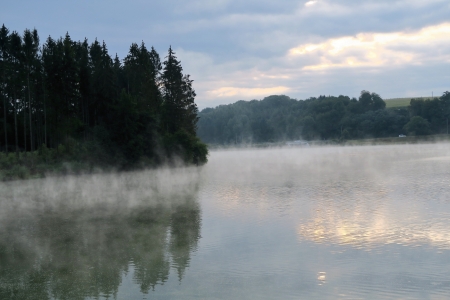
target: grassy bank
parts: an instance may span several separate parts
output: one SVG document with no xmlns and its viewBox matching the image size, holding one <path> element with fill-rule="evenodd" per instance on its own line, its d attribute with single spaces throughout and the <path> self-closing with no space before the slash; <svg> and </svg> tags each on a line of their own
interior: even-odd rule
<svg viewBox="0 0 450 300">
<path fill-rule="evenodd" d="M 401 144 L 410 144 L 431 143 L 450 142 L 450 135 L 441 134 L 439 135 L 416 136 L 396 137 L 374 138 L 359 139 L 351 140 L 326 140 L 322 141 L 318 140 L 309 142 L 311 146 L 339 145 L 348 146 L 378 145 Z"/>
<path fill-rule="evenodd" d="M 47 148 L 44 144 L 40 146 L 38 150 L 30 152 L 0 152 L 0 180 L 4 181 L 20 179 L 39 178 L 61 175 L 91 173 L 96 171 L 129 170 L 143 168 L 150 168 L 156 166 L 162 162 L 144 157 L 131 163 L 124 157 L 120 151 L 115 151 L 111 149 L 108 151 L 97 142 L 93 141 L 89 142 L 78 142 L 72 139 L 67 139 L 65 145 L 61 144 L 56 148 Z"/>
<path fill-rule="evenodd" d="M 341 144 L 352 146 L 353 145 L 374 145 L 397 144 L 410 144 L 429 143 L 450 142 L 450 135 L 441 134 L 439 135 L 415 136 L 398 137 L 378 138 L 369 139 L 351 140 L 347 140 Z"/>
<path fill-rule="evenodd" d="M 132 160 L 124 156 L 123 152 L 118 150 L 113 147 L 105 148 L 95 141 L 78 142 L 69 138 L 64 144 L 60 144 L 57 148 L 47 148 L 44 143 L 38 150 L 30 152 L 0 152 L 0 181 L 5 181 L 21 179 L 43 178 L 49 176 L 56 176 L 70 174 L 87 174 L 96 172 L 129 171 L 156 168 L 163 165 L 168 166 L 201 165 L 207 162 L 208 148 L 196 139 L 200 145 L 196 145 L 192 148 L 181 148 L 185 145 L 189 146 L 188 142 L 180 145 L 176 140 L 172 141 L 170 150 L 160 147 L 158 153 L 152 157 L 142 156 Z M 200 159 L 202 155 L 206 158 L 204 161 Z"/>
<path fill-rule="evenodd" d="M 20 179 L 41 178 L 50 175 L 58 175 L 73 174 L 90 173 L 97 169 L 107 170 L 111 168 L 105 157 L 98 157 L 101 152 L 91 152 L 89 155 L 87 149 L 83 147 L 78 147 L 68 150 L 65 146 L 61 145 L 56 149 L 50 149 L 45 146 L 41 146 L 39 150 L 31 152 L 8 153 L 0 152 L 0 180 L 4 181 Z"/>
<path fill-rule="evenodd" d="M 4 154 L 6 153 L 0 153 L 0 180 L 4 181 L 20 179 L 41 178 L 49 175 L 78 174 L 85 172 L 91 172 L 93 168 L 87 163 L 83 163 L 76 161 L 62 161 L 55 160 L 50 162 L 46 162 L 38 155 L 37 152 L 29 152 L 19 153 L 19 157 L 14 153 Z"/>
</svg>

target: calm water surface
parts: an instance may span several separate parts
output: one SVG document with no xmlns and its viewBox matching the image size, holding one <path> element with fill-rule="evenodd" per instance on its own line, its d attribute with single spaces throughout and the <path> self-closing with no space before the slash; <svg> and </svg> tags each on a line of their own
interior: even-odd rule
<svg viewBox="0 0 450 300">
<path fill-rule="evenodd" d="M 450 294 L 450 144 L 431 145 L 229 150 L 212 152 L 209 163 L 201 169 L 192 168 L 44 179 L 0 184 L 0 299 L 448 299 Z"/>
</svg>

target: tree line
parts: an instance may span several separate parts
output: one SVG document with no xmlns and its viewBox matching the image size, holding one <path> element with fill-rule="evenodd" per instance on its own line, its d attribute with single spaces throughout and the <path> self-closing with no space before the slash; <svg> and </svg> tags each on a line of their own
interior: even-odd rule
<svg viewBox="0 0 450 300">
<path fill-rule="evenodd" d="M 198 136 L 207 143 L 214 144 L 239 144 L 273 142 L 277 142 L 302 139 L 307 140 L 339 140 L 390 137 L 394 137 L 401 134 L 412 135 L 443 134 L 447 133 L 450 110 L 450 92 L 445 92 L 440 98 L 426 99 L 412 99 L 409 107 L 399 108 L 386 108 L 386 103 L 378 94 L 367 91 L 362 91 L 358 99 L 345 96 L 322 96 L 301 100 L 292 99 L 287 96 L 269 96 L 262 100 L 242 101 L 227 105 L 221 105 L 215 108 L 205 108 L 199 113 Z"/>
<path fill-rule="evenodd" d="M 169 157 L 180 157 L 187 163 L 206 163 L 207 148 L 196 135 L 198 110 L 194 100 L 196 95 L 189 75 L 183 73 L 183 69 L 171 46 L 163 62 L 154 47 L 148 49 L 144 43 L 131 45 L 127 56 L 121 60 L 116 54 L 114 58 L 110 56 L 105 42 L 73 41 L 68 33 L 56 40 L 49 36 L 41 46 L 37 30 L 26 29 L 22 35 L 3 26 L 0 30 L 0 103 L 3 129 L 0 133 L 0 147 L 5 152 L 32 152 L 42 148 L 61 149 L 68 153 L 83 152 L 95 153 L 106 161 L 129 165 L 144 161 L 157 165 Z"/>
</svg>

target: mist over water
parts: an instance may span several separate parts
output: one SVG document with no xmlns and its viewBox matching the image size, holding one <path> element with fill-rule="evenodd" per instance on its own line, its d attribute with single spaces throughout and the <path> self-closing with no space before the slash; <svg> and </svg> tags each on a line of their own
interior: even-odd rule
<svg viewBox="0 0 450 300">
<path fill-rule="evenodd" d="M 3 183 L 0 187 L 1 194 L 0 217 L 0 299 L 59 299 L 118 298 L 118 290 L 122 283 L 122 277 L 132 272 L 133 283 L 141 294 L 147 293 L 167 280 L 171 270 L 181 279 L 190 260 L 190 253 L 196 249 L 200 235 L 201 217 L 196 195 L 198 188 L 198 170 L 194 168 L 176 168 L 132 173 L 73 176 Z"/>
<path fill-rule="evenodd" d="M 176 299 L 356 299 L 446 299 L 450 291 L 450 144 L 348 147 L 248 149 L 212 151 L 208 164 L 201 168 L 164 169 L 129 173 L 74 176 L 2 183 L 0 189 L 0 299 L 140 299 L 145 298 Z"/>
</svg>

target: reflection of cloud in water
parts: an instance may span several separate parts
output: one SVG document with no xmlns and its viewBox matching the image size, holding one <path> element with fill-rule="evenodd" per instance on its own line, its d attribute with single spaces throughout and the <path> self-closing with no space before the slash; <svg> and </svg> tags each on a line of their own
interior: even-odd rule
<svg viewBox="0 0 450 300">
<path fill-rule="evenodd" d="M 335 216 L 333 217 L 328 216 L 328 218 L 318 217 L 311 221 L 305 224 L 300 224 L 297 229 L 301 240 L 310 240 L 319 243 L 324 243 L 342 245 L 349 245 L 357 248 L 371 250 L 380 246 L 390 244 L 398 244 L 410 246 L 420 246 L 429 245 L 444 249 L 450 250 L 450 233 L 448 229 L 448 222 L 444 224 L 396 224 L 389 222 L 388 218 L 378 217 L 371 220 L 351 219 L 343 219 Z"/>
<path fill-rule="evenodd" d="M 450 195 L 450 154 L 448 144 L 410 146 L 404 145 L 352 147 L 292 148 L 283 149 L 243 150 L 237 155 L 233 150 L 216 152 L 206 168 L 211 168 L 208 179 L 214 187 L 213 195 L 218 199 L 217 203 L 218 209 L 227 215 L 239 214 L 244 218 L 250 218 L 256 213 L 260 218 L 271 217 L 271 212 L 276 211 L 282 216 L 290 215 L 295 225 L 300 240 L 306 240 L 322 243 L 347 245 L 358 248 L 371 249 L 387 244 L 400 244 L 416 246 L 431 245 L 443 249 L 450 249 L 450 216 L 443 216 L 449 208 L 445 207 Z"/>
<path fill-rule="evenodd" d="M 297 232 L 300 239 L 321 243 L 344 245 L 370 250 L 389 244 L 396 244 L 412 246 L 423 246 L 428 245 L 443 249 L 450 249 L 450 219 L 443 214 L 440 207 L 447 211 L 448 200 L 450 195 L 449 186 L 448 157 L 437 157 L 437 159 L 424 159 L 382 162 L 395 166 L 387 172 L 383 172 L 381 176 L 356 178 L 352 180 L 343 182 L 336 179 L 345 188 L 339 190 L 331 184 L 323 183 L 309 198 L 311 205 L 311 212 L 309 217 L 301 221 L 297 226 Z M 375 168 L 374 172 L 380 171 Z"/>
</svg>

